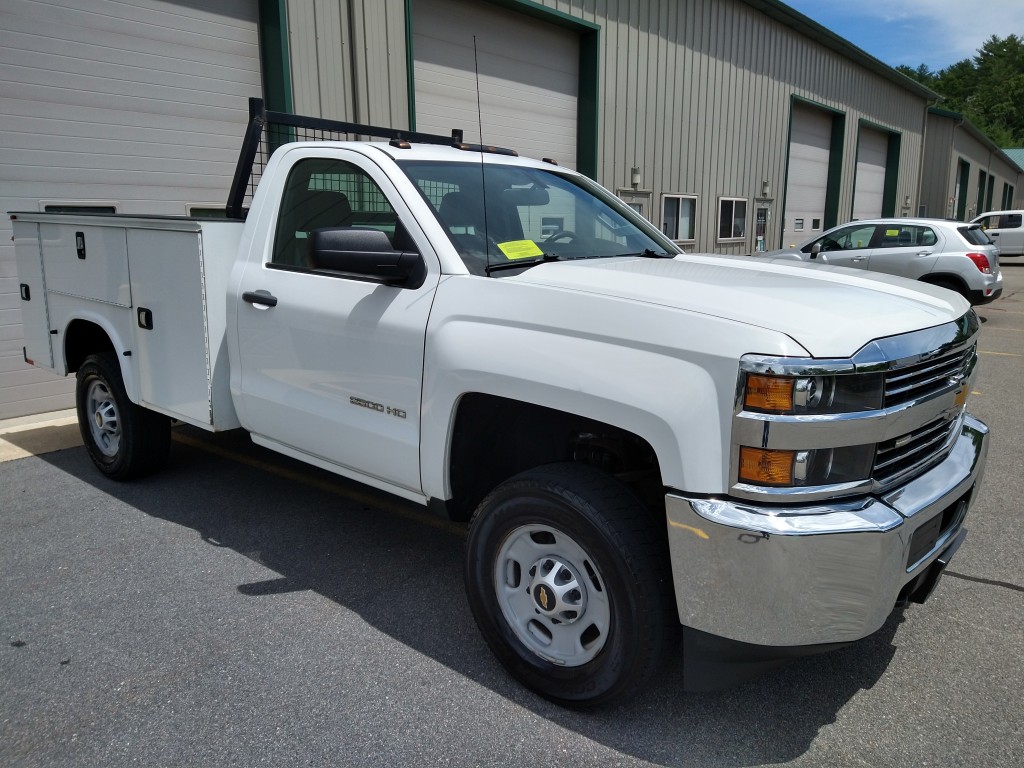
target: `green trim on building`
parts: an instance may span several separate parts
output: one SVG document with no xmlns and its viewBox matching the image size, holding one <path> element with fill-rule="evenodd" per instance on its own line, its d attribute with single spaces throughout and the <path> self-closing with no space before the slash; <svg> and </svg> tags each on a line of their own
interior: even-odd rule
<svg viewBox="0 0 1024 768">
<path fill-rule="evenodd" d="M 596 24 L 572 15 L 540 4 L 531 0 L 485 0 L 491 3 L 532 17 L 570 29 L 578 31 L 585 29 L 589 29 L 596 32 L 600 30 L 600 26 Z"/>
<path fill-rule="evenodd" d="M 838 224 L 842 177 L 843 151 L 845 140 L 845 133 L 846 115 L 833 109 L 831 139 L 824 214 L 823 229 L 830 229 Z"/>
<path fill-rule="evenodd" d="M 579 89 L 577 119 L 577 149 L 576 166 L 578 171 L 591 178 L 596 180 L 599 166 L 598 135 L 600 96 L 600 29 L 580 30 Z"/>
<path fill-rule="evenodd" d="M 957 202 L 957 219 L 961 221 L 965 220 L 966 214 L 968 191 L 970 176 L 970 163 L 962 157 L 958 159 L 960 165 L 959 172 L 959 177 L 960 181 L 959 188 L 959 196 Z"/>
<path fill-rule="evenodd" d="M 897 199 L 897 192 L 899 176 L 899 166 L 902 140 L 901 133 L 889 131 L 882 206 L 882 217 L 896 217 Z"/>
<path fill-rule="evenodd" d="M 268 111 L 293 112 L 293 96 L 288 38 L 287 7 L 287 0 L 259 0 L 258 14 L 259 18 L 260 55 L 263 74 L 263 84 L 264 100 Z"/>
<path fill-rule="evenodd" d="M 413 24 L 412 25 L 413 14 L 412 10 L 413 0 L 405 0 L 405 31 L 408 99 L 407 101 L 409 130 L 416 131 L 416 100 L 415 96 L 414 47 Z"/>
</svg>

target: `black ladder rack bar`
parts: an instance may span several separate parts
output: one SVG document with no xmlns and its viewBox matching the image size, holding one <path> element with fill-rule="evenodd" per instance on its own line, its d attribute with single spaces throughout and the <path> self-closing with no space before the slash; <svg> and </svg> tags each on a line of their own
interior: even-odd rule
<svg viewBox="0 0 1024 768">
<path fill-rule="evenodd" d="M 382 138 L 403 141 L 451 146 L 461 144 L 463 140 L 463 131 L 455 128 L 449 136 L 347 122 L 266 110 L 263 99 L 249 98 L 249 120 L 229 194 L 226 209 L 228 218 L 244 218 L 244 204 L 263 137 L 264 128 L 275 145 L 263 148 L 267 156 L 280 143 L 285 131 L 276 131 L 271 134 L 272 128 L 290 128 Z"/>
</svg>

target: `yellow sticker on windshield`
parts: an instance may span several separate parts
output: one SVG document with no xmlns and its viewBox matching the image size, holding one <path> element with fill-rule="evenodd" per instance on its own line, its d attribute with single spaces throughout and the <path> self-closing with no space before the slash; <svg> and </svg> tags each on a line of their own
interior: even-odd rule
<svg viewBox="0 0 1024 768">
<path fill-rule="evenodd" d="M 899 235 L 899 231 L 898 229 L 896 230 L 886 230 L 886 236 L 889 237 L 898 237 Z"/>
<path fill-rule="evenodd" d="M 515 260 L 543 256 L 543 252 L 533 240 L 520 240 L 498 243 L 498 247 L 505 256 L 510 260 Z"/>
</svg>

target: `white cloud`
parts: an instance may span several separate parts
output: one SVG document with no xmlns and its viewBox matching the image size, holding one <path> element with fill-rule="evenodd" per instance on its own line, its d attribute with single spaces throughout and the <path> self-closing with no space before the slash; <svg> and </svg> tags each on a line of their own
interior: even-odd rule
<svg viewBox="0 0 1024 768">
<path fill-rule="evenodd" d="M 961 0 L 902 0 L 896 4 L 889 0 L 859 0 L 856 6 L 865 16 L 876 16 L 900 21 L 909 34 L 916 31 L 922 33 L 914 40 L 908 39 L 908 47 L 919 50 L 932 50 L 951 63 L 972 57 L 992 35 L 1005 38 L 1010 34 L 1024 35 L 1024 4 L 1019 0 L 987 0 L 976 5 L 965 3 Z"/>
<path fill-rule="evenodd" d="M 987 0 L 972 7 L 961 0 L 845 0 L 793 0 L 790 4 L 797 10 L 822 22 L 837 34 L 845 33 L 838 22 L 828 22 L 829 18 L 842 17 L 860 30 L 859 39 L 854 39 L 854 28 L 849 29 L 851 41 L 891 65 L 904 64 L 915 67 L 923 62 L 933 69 L 939 69 L 975 55 L 978 49 L 993 35 L 1004 38 L 1013 33 L 1024 38 L 1024 2 L 1020 0 Z M 877 38 L 872 38 L 872 25 L 877 25 Z"/>
</svg>

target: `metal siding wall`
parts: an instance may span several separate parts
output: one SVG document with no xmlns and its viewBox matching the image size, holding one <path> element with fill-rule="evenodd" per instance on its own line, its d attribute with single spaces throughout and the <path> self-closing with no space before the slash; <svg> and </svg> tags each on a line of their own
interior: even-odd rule
<svg viewBox="0 0 1024 768">
<path fill-rule="evenodd" d="M 288 0 L 288 26 L 295 112 L 301 114 L 402 128 L 409 128 L 405 7 L 403 0 Z"/>
<path fill-rule="evenodd" d="M 948 198 L 953 196 L 957 179 L 958 167 L 957 162 L 958 158 L 952 150 L 953 132 L 953 123 L 947 118 L 929 114 L 924 153 L 922 159 L 922 178 L 920 204 L 926 205 L 926 215 L 930 217 L 951 217 L 955 215 L 955 200 L 951 208 L 948 203 Z"/>
<path fill-rule="evenodd" d="M 738 0 L 534 0 L 536 4 L 600 25 L 600 95 L 598 137 L 598 181 L 611 188 L 628 188 L 632 166 L 641 166 L 641 188 L 652 191 L 650 218 L 659 222 L 662 193 L 697 194 L 697 249 L 748 252 L 753 242 L 753 212 L 762 181 L 769 181 L 774 200 L 768 247 L 778 245 L 777 219 L 782 213 L 791 98 L 792 94 L 843 112 L 846 119 L 839 208 L 841 221 L 852 212 L 858 121 L 862 118 L 902 135 L 897 198 L 900 207 L 907 194 L 916 209 L 925 99 L 868 70 Z M 295 45 L 292 52 L 297 111 L 406 127 L 407 91 L 403 0 L 289 0 L 290 28 Z M 750 243 L 721 247 L 715 240 L 719 196 L 748 198 Z M 327 34 L 342 54 L 316 76 L 316 46 L 324 47 Z M 320 26 L 309 19 L 332 5 L 340 22 Z M 349 32 L 343 30 L 351 3 L 353 24 Z"/>
<path fill-rule="evenodd" d="M 993 161 L 997 159 L 992 150 L 960 127 L 955 127 L 953 145 L 955 158 L 964 158 L 970 165 L 970 172 L 968 176 L 967 210 L 965 219 L 970 219 L 986 211 L 977 210 L 979 171 L 985 171 L 986 177 L 991 173 L 996 173 L 997 169 L 993 169 Z M 998 195 L 994 192 L 993 199 L 993 206 L 998 207 Z"/>
<path fill-rule="evenodd" d="M 925 100 L 811 40 L 737 0 L 541 0 L 540 4 L 601 25 L 601 112 L 598 181 L 611 188 L 628 187 L 631 166 L 641 166 L 642 187 L 652 191 L 652 221 L 660 221 L 661 193 L 698 194 L 696 250 L 748 252 L 753 245 L 753 212 L 763 179 L 769 182 L 774 200 L 768 247 L 777 245 L 777 219 L 782 213 L 791 94 L 844 112 L 846 119 L 839 211 L 842 221 L 852 212 L 858 122 L 861 118 L 901 134 L 902 141 L 897 199 L 900 205 L 907 194 L 916 205 Z M 716 243 L 718 197 L 747 197 L 749 243 L 734 246 Z"/>
</svg>

